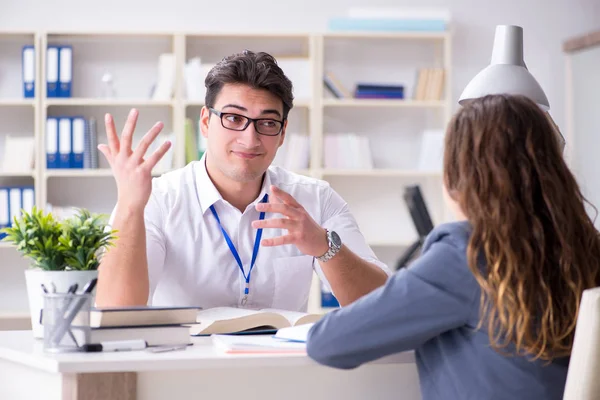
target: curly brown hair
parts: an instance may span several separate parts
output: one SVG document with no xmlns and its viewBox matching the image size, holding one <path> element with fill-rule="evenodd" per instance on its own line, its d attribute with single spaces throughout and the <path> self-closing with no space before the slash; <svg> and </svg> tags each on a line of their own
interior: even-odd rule
<svg viewBox="0 0 600 400">
<path fill-rule="evenodd" d="M 469 267 L 482 289 L 480 328 L 486 320 L 491 345 L 499 351 L 512 342 L 518 354 L 546 360 L 570 355 L 581 297 L 584 289 L 600 286 L 600 237 L 585 209 L 586 200 L 580 190 L 575 178 L 563 159 L 555 131 L 546 115 L 534 102 L 522 96 L 491 95 L 471 102 L 455 114 L 447 129 L 444 159 L 444 184 L 473 227 L 467 251 Z"/>
</svg>

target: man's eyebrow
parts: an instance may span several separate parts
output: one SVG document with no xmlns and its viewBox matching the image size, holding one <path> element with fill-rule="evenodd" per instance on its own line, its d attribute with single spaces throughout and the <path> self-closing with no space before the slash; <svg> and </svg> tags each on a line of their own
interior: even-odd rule
<svg viewBox="0 0 600 400">
<path fill-rule="evenodd" d="M 222 109 L 229 108 L 227 107 L 235 108 L 241 111 L 249 111 L 244 107 L 239 105 L 233 104 L 228 104 L 224 106 L 223 105 Z"/>
<path fill-rule="evenodd" d="M 280 118 L 281 118 L 281 114 L 278 110 L 274 109 L 265 109 L 267 110 L 262 110 L 261 115 L 266 114 L 275 114 Z"/>
<path fill-rule="evenodd" d="M 230 108 L 234 108 L 241 111 L 247 112 L 249 110 L 248 109 L 242 106 L 235 104 L 226 104 L 226 105 L 221 108 L 223 109 Z M 261 111 L 261 115 L 270 114 L 274 114 L 280 118 L 282 117 L 281 113 L 276 109 L 266 109 Z"/>
</svg>

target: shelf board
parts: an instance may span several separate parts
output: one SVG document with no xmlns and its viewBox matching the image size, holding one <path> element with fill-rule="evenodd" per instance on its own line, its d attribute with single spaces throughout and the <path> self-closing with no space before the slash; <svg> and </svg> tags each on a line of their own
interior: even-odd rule
<svg viewBox="0 0 600 400">
<path fill-rule="evenodd" d="M 106 168 L 102 168 L 100 169 L 54 169 L 46 170 L 45 174 L 46 178 L 55 177 L 77 178 L 100 177 L 113 177 L 112 169 Z M 153 176 L 157 176 L 162 175 L 165 171 L 162 172 L 158 171 L 152 173 Z"/>
<path fill-rule="evenodd" d="M 25 172 L 21 172 L 1 171 L 0 169 L 0 177 L 29 177 L 34 178 L 35 176 L 35 172 L 33 171 Z"/>
<path fill-rule="evenodd" d="M 35 99 L 28 99 L 22 98 L 24 99 L 16 98 L 0 98 L 0 106 L 35 106 Z"/>
<path fill-rule="evenodd" d="M 419 108 L 436 108 L 443 107 L 446 105 L 444 101 L 424 101 L 406 100 L 384 99 L 356 99 L 323 99 L 323 105 L 329 107 L 396 107 Z"/>
<path fill-rule="evenodd" d="M 320 172 L 322 176 L 339 177 L 430 177 L 435 178 L 443 176 L 441 172 L 412 170 L 406 169 L 324 169 Z"/>
<path fill-rule="evenodd" d="M 449 37 L 449 31 L 425 31 L 421 32 L 415 31 L 401 31 L 393 32 L 395 31 L 381 32 L 357 31 L 341 31 L 339 32 L 328 32 L 322 35 L 324 39 L 334 39 L 338 38 L 342 39 L 346 38 L 357 39 L 422 39 L 443 40 Z"/>
<path fill-rule="evenodd" d="M 45 171 L 45 175 L 47 178 L 52 177 L 113 177 L 111 169 L 50 169 Z"/>
<path fill-rule="evenodd" d="M 172 106 L 176 103 L 172 100 L 157 100 L 138 98 L 140 99 L 130 98 L 117 98 L 113 99 L 103 98 L 49 98 L 44 100 L 44 104 L 47 106 L 132 106 Z"/>
</svg>

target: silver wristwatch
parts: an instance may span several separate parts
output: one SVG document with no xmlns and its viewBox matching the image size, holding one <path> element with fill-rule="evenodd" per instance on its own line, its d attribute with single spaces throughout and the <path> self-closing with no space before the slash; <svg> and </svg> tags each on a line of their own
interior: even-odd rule
<svg viewBox="0 0 600 400">
<path fill-rule="evenodd" d="M 342 246 L 342 242 L 338 234 L 334 231 L 326 230 L 329 248 L 327 252 L 321 256 L 316 257 L 318 261 L 322 262 L 326 262 L 330 260 L 334 256 L 338 253 Z"/>
</svg>

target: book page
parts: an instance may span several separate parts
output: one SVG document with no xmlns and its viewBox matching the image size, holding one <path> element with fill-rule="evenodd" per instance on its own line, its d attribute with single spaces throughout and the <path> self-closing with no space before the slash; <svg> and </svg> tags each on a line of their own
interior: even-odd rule
<svg viewBox="0 0 600 400">
<path fill-rule="evenodd" d="M 286 340 L 292 342 L 296 342 L 305 343 L 307 340 L 308 333 L 314 324 L 310 323 L 294 327 L 283 328 L 278 330 L 278 332 L 273 336 L 277 339 Z"/>
<path fill-rule="evenodd" d="M 315 322 L 322 317 L 316 314 L 309 314 L 305 313 L 286 310 L 276 309 L 262 309 L 261 312 L 268 312 L 275 313 L 281 315 L 286 318 L 289 322 L 291 326 L 313 322 Z"/>
<path fill-rule="evenodd" d="M 212 342 L 216 348 L 227 353 L 238 354 L 250 353 L 258 354 L 262 353 L 301 354 L 305 354 L 306 350 L 306 344 L 304 343 L 281 340 L 274 339 L 272 336 L 246 336 L 242 337 L 238 336 L 222 335 L 212 335 Z"/>
<path fill-rule="evenodd" d="M 233 319 L 240 318 L 259 313 L 259 311 L 246 309 L 242 309 L 231 307 L 216 307 L 198 311 L 196 320 L 199 322 L 212 321 L 216 321 Z"/>
<path fill-rule="evenodd" d="M 199 311 L 197 314 L 197 322 L 190 327 L 190 333 L 193 335 L 220 333 L 229 333 L 240 332 L 261 327 L 272 329 L 277 329 L 291 325 L 286 318 L 278 313 L 267 312 L 229 307 L 217 307 Z"/>
</svg>

